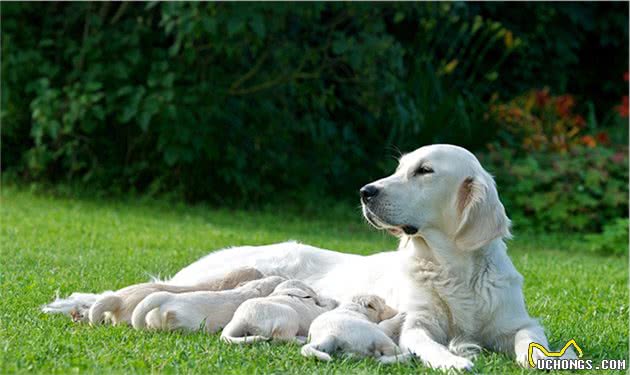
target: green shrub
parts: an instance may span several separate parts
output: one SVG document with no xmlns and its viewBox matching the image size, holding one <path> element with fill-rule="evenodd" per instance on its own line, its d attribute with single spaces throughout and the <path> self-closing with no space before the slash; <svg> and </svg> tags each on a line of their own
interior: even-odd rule
<svg viewBox="0 0 630 375">
<path fill-rule="evenodd" d="M 181 191 L 188 200 L 237 203 L 263 202 L 281 196 L 295 201 L 323 194 L 355 198 L 359 186 L 392 170 L 394 146 L 406 151 L 427 143 L 450 140 L 475 149 L 488 140 L 479 137 L 485 105 L 478 97 L 488 93 L 496 79 L 497 56 L 504 58 L 518 43 L 515 37 L 504 43 L 508 31 L 495 22 L 468 14 L 467 7 L 455 4 L 365 4 L 343 3 L 276 4 L 268 3 L 162 3 L 3 3 L 2 62 L 2 168 L 27 180 L 79 183 L 105 190 L 152 192 Z M 415 40 L 406 40 L 409 26 L 417 30 Z"/>
<path fill-rule="evenodd" d="M 505 100 L 533 88 L 549 86 L 552 93 L 574 93 L 584 105 L 587 97 L 594 103 L 597 114 L 602 117 L 617 101 L 619 96 L 628 91 L 627 85 L 619 86 L 617 82 L 623 73 L 627 71 L 629 47 L 628 38 L 628 2 L 525 2 L 508 4 L 499 2 L 476 2 L 471 5 L 481 15 L 499 22 L 521 39 L 522 47 L 509 56 L 505 64 L 498 70 L 502 79 L 498 81 L 495 89 Z"/>
<path fill-rule="evenodd" d="M 502 199 L 505 203 L 508 214 L 514 221 L 517 227 L 526 230 L 599 232 L 608 224 L 619 218 L 628 217 L 628 151 L 626 147 L 615 148 L 599 146 L 594 147 L 578 146 L 565 153 L 530 152 L 527 156 L 517 156 L 514 150 L 500 148 L 487 153 L 482 159 L 495 176 Z"/>
<path fill-rule="evenodd" d="M 619 218 L 605 225 L 604 226 L 602 233 L 585 235 L 585 237 L 592 251 L 610 254 L 624 255 L 628 255 L 629 229 L 630 221 L 626 218 Z"/>
<path fill-rule="evenodd" d="M 596 144 L 595 139 L 589 136 L 583 136 L 587 121 L 580 115 L 574 114 L 575 99 L 572 95 L 551 96 L 548 89 L 532 90 L 513 99 L 506 103 L 492 103 L 489 112 L 489 118 L 497 124 L 498 147 L 508 147 L 516 151 L 520 155 L 533 151 L 542 151 L 551 153 L 566 152 L 575 146 L 582 144 L 592 146 Z"/>
</svg>

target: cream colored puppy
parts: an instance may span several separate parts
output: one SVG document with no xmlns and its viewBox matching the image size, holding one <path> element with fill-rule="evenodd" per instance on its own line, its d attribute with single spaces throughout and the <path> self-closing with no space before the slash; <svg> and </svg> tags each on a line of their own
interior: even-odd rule
<svg viewBox="0 0 630 375">
<path fill-rule="evenodd" d="M 304 342 L 312 321 L 318 316 L 336 307 L 336 301 L 318 296 L 316 292 L 302 281 L 296 280 L 287 280 L 277 286 L 273 293 L 267 297 L 248 300 L 239 306 L 230 322 L 223 330 L 221 338 L 228 343 L 241 344 L 271 340 Z"/>
<path fill-rule="evenodd" d="M 223 278 L 215 279 L 195 286 L 189 287 L 174 286 L 161 283 L 150 283 L 140 284 L 121 289 L 111 294 L 107 293 L 97 300 L 93 306 L 89 309 L 89 321 L 93 324 L 100 323 L 107 320 L 114 324 L 125 323 L 130 323 L 133 311 L 137 305 L 141 301 L 146 297 L 156 292 L 182 293 L 200 291 L 218 291 L 232 289 L 243 283 L 254 280 L 261 279 L 264 275 L 255 268 L 248 267 L 244 267 L 235 270 L 229 273 Z"/>
<path fill-rule="evenodd" d="M 251 281 L 235 289 L 220 291 L 203 291 L 177 294 L 166 292 L 157 292 L 150 295 L 137 305 L 132 314 L 132 326 L 137 329 L 147 328 L 167 330 L 181 329 L 191 331 L 202 329 L 209 333 L 217 332 L 231 320 L 236 309 L 246 300 L 269 295 L 275 287 L 286 279 L 279 276 L 271 276 L 258 280 Z"/>
<path fill-rule="evenodd" d="M 331 311 L 323 314 L 314 320 L 309 331 L 309 344 L 303 346 L 300 353 L 307 357 L 314 357 L 323 361 L 330 361 L 332 352 L 338 351 L 360 357 L 373 356 L 382 363 L 389 363 L 407 360 L 409 356 L 403 355 L 400 349 L 388 334 L 377 323 L 392 318 L 396 315 L 396 311 L 387 305 L 382 298 L 372 295 L 355 296 L 350 303 L 346 303 Z M 398 321 L 398 325 L 402 325 L 402 321 Z M 389 329 L 390 334 L 394 331 Z M 401 320 L 405 318 L 401 315 Z"/>
<path fill-rule="evenodd" d="M 44 312 L 69 314 L 77 322 L 88 322 L 92 324 L 104 323 L 121 324 L 130 324 L 132 312 L 139 302 L 152 293 L 163 291 L 173 293 L 181 293 L 199 291 L 216 291 L 232 289 L 245 282 L 262 278 L 264 275 L 256 269 L 251 267 L 242 267 L 230 272 L 223 277 L 219 277 L 191 286 L 179 286 L 156 282 L 152 282 L 137 284 L 115 291 L 107 291 L 100 294 L 86 294 L 76 293 L 65 299 L 59 299 L 43 308 Z M 85 299 L 85 295 L 91 297 L 91 304 L 74 304 L 75 300 Z"/>
</svg>

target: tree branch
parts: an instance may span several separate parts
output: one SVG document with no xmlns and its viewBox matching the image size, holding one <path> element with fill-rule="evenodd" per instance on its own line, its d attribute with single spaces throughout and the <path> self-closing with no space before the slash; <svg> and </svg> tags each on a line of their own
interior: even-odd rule
<svg viewBox="0 0 630 375">
<path fill-rule="evenodd" d="M 129 6 L 129 2 L 127 0 L 126 2 L 122 2 L 122 3 L 119 7 L 114 15 L 110 21 L 110 24 L 115 24 L 124 14 Z"/>
<path fill-rule="evenodd" d="M 238 91 L 239 87 L 244 83 L 255 75 L 259 71 L 263 64 L 269 56 L 269 51 L 265 51 L 251 69 L 233 83 L 230 87 L 229 91 Z"/>
</svg>

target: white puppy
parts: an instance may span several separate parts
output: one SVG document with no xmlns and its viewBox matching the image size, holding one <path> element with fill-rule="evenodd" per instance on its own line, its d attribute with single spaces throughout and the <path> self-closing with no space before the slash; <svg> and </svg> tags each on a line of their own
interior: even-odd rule
<svg viewBox="0 0 630 375">
<path fill-rule="evenodd" d="M 223 331 L 221 337 L 225 342 L 240 344 L 271 340 L 305 342 L 305 337 L 313 320 L 318 316 L 336 307 L 336 301 L 318 296 L 314 290 L 301 281 L 297 280 L 288 280 L 278 285 L 272 294 L 267 297 L 252 299 L 244 302 L 236 311 L 233 318 Z"/>
<path fill-rule="evenodd" d="M 396 311 L 387 305 L 382 298 L 373 295 L 355 296 L 350 303 L 344 303 L 336 309 L 321 315 L 313 321 L 309 333 L 309 339 L 310 343 L 302 347 L 301 354 L 307 357 L 315 357 L 320 360 L 327 361 L 331 360 L 330 354 L 338 350 L 348 354 L 361 357 L 374 356 L 382 363 L 389 363 L 401 361 L 408 359 L 401 351 L 397 345 L 377 323 L 394 317 Z"/>
<path fill-rule="evenodd" d="M 231 320 L 236 309 L 246 300 L 269 295 L 275 287 L 286 279 L 279 276 L 271 276 L 263 279 L 251 281 L 240 287 L 230 290 L 210 292 L 205 291 L 175 294 L 167 292 L 158 292 L 150 295 L 137 305 L 132 314 L 132 324 L 135 329 L 147 328 L 170 330 L 180 329 L 195 331 L 202 328 L 209 333 L 217 332 Z"/>
<path fill-rule="evenodd" d="M 223 277 L 217 277 L 193 286 L 179 286 L 156 282 L 152 282 L 137 284 L 115 291 L 107 291 L 100 294 L 91 294 L 75 293 L 66 299 L 58 299 L 43 308 L 43 312 L 69 314 L 77 322 L 88 322 L 92 324 L 107 322 L 114 324 L 131 323 L 131 315 L 137 304 L 150 294 L 161 291 L 173 293 L 179 293 L 199 291 L 216 291 L 232 289 L 245 282 L 262 278 L 264 275 L 256 269 L 251 267 L 242 267 L 230 272 Z M 74 301 L 84 301 L 89 298 L 91 303 L 78 304 Z"/>
<path fill-rule="evenodd" d="M 255 268 L 247 267 L 243 267 L 228 273 L 225 277 L 208 281 L 195 286 L 189 287 L 175 286 L 162 283 L 147 283 L 135 285 L 110 293 L 106 293 L 101 296 L 89 310 L 89 321 L 93 324 L 100 323 L 106 320 L 110 320 L 113 324 L 126 323 L 130 323 L 132 313 L 136 306 L 141 301 L 147 296 L 157 292 L 182 293 L 200 291 L 218 291 L 232 289 L 245 282 L 259 279 L 263 277 L 263 274 Z"/>
</svg>

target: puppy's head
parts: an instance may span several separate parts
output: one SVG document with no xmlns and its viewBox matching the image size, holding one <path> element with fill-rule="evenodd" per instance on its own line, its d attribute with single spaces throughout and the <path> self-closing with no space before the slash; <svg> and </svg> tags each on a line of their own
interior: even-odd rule
<svg viewBox="0 0 630 375">
<path fill-rule="evenodd" d="M 249 267 L 243 267 L 234 270 L 225 275 L 223 279 L 219 280 L 215 290 L 225 290 L 232 289 L 236 287 L 244 285 L 246 282 L 263 278 L 264 276 L 260 271 L 255 268 Z"/>
<path fill-rule="evenodd" d="M 399 165 L 394 174 L 366 185 L 360 190 L 363 213 L 368 222 L 379 229 L 385 229 L 396 236 L 422 236 L 432 231 L 437 231 L 453 242 L 460 250 L 474 250 L 482 247 L 497 238 L 510 236 L 509 228 L 510 222 L 501 203 L 492 177 L 486 172 L 472 153 L 458 146 L 446 145 L 433 145 L 423 147 L 400 158 Z"/>
<path fill-rule="evenodd" d="M 274 290 L 274 294 L 280 294 L 288 290 L 301 290 L 303 295 L 306 295 L 312 297 L 316 296 L 316 292 L 309 286 L 301 280 L 293 279 L 289 279 L 279 284 Z"/>
<path fill-rule="evenodd" d="M 384 299 L 378 296 L 374 295 L 361 295 L 353 297 L 352 302 L 358 305 L 363 308 L 369 320 L 377 323 L 391 318 L 397 314 L 397 311 L 388 305 Z"/>
<path fill-rule="evenodd" d="M 310 301 L 316 305 L 328 309 L 332 309 L 337 306 L 337 302 L 334 300 L 318 296 L 314 290 L 302 281 L 293 279 L 280 283 L 275 289 L 272 295 L 285 295 Z"/>
<path fill-rule="evenodd" d="M 246 291 L 251 291 L 255 290 L 263 296 L 266 296 L 272 293 L 277 286 L 281 283 L 287 279 L 280 276 L 269 276 L 262 279 L 250 281 L 245 283 L 241 288 Z"/>
</svg>

